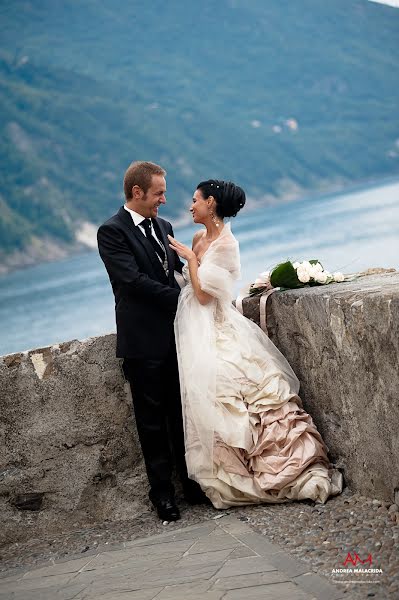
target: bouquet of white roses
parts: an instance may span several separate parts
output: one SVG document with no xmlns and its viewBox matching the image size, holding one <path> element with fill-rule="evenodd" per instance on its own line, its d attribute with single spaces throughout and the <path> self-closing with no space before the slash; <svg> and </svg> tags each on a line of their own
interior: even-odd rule
<svg viewBox="0 0 399 600">
<path fill-rule="evenodd" d="M 313 259 L 308 261 L 296 262 L 287 261 L 279 264 L 270 271 L 266 271 L 260 274 L 250 288 L 250 294 L 252 295 L 264 292 L 266 288 L 274 288 L 293 289 L 306 286 L 323 285 L 337 282 L 344 282 L 345 276 L 340 272 L 331 273 L 324 268 L 318 259 Z"/>
</svg>

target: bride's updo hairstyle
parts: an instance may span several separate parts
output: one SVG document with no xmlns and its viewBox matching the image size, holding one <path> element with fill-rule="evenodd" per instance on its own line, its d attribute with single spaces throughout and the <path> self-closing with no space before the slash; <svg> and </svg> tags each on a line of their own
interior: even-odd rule
<svg viewBox="0 0 399 600">
<path fill-rule="evenodd" d="M 197 189 L 201 191 L 202 195 L 206 199 L 210 196 L 214 196 L 216 203 L 216 207 L 215 211 L 217 216 L 222 219 L 226 217 L 235 217 L 239 210 L 245 205 L 246 199 L 245 193 L 242 188 L 231 182 L 227 182 L 220 180 L 207 180 L 198 184 Z"/>
</svg>

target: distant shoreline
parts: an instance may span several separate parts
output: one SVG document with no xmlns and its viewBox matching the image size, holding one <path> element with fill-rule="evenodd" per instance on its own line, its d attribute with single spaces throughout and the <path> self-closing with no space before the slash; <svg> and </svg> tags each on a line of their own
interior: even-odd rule
<svg viewBox="0 0 399 600">
<path fill-rule="evenodd" d="M 84 223 L 76 232 L 77 241 L 72 244 L 67 244 L 51 239 L 37 239 L 32 243 L 32 247 L 22 251 L 17 251 L 7 255 L 0 250 L 0 279 L 14 272 L 46 263 L 61 261 L 75 255 L 90 253 L 96 250 L 93 240 L 84 235 L 80 235 L 80 231 L 91 228 L 91 234 L 99 226 L 92 223 Z M 301 189 L 297 195 L 289 192 L 280 196 L 269 195 L 262 198 L 249 198 L 248 209 L 253 211 L 261 206 L 272 206 L 280 203 L 297 202 L 317 197 L 321 200 L 337 195 L 348 194 L 368 188 L 382 188 L 393 183 L 399 183 L 399 174 L 377 179 L 373 178 L 358 180 L 354 182 L 329 182 L 317 189 Z M 171 221 L 175 230 L 189 226 L 192 222 L 190 214 L 186 211 L 182 211 L 176 216 L 172 217 L 165 212 L 160 216 Z"/>
</svg>

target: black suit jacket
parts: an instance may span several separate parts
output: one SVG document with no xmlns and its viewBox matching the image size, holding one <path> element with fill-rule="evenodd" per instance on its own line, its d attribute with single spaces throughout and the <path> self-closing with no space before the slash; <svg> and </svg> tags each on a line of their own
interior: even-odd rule
<svg viewBox="0 0 399 600">
<path fill-rule="evenodd" d="M 161 218 L 154 219 L 156 232 L 161 238 L 167 253 L 169 272 L 167 276 L 151 244 L 138 226 L 135 225 L 130 214 L 122 206 L 116 214 L 99 227 L 97 236 L 99 251 L 108 273 L 115 297 L 115 303 L 117 334 L 116 356 L 122 358 L 164 358 L 174 343 L 173 325 L 180 289 L 174 278 L 174 270 L 181 272 L 183 265 L 176 253 L 170 249 L 167 234 L 173 235 L 172 225 Z"/>
</svg>

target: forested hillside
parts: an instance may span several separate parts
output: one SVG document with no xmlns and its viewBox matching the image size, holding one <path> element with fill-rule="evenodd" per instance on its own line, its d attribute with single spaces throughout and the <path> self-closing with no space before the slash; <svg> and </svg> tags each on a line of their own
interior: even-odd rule
<svg viewBox="0 0 399 600">
<path fill-rule="evenodd" d="M 168 206 L 164 213 L 175 217 L 184 209 L 198 180 L 212 176 L 239 181 L 251 197 L 263 201 L 309 190 L 399 173 L 399 126 L 397 118 L 399 95 L 399 10 L 362 0 L 338 0 L 326 3 L 315 0 L 285 3 L 274 0 L 208 0 L 204 2 L 94 0 L 5 0 L 1 3 L 0 94 L 1 159 L 0 188 L 0 254 L 3 264 L 18 264 L 20 253 L 30 254 L 59 246 L 67 250 L 75 244 L 76 231 L 84 221 L 97 224 L 115 211 L 122 199 L 121 182 L 125 168 L 134 158 L 158 161 L 168 170 Z"/>
</svg>

